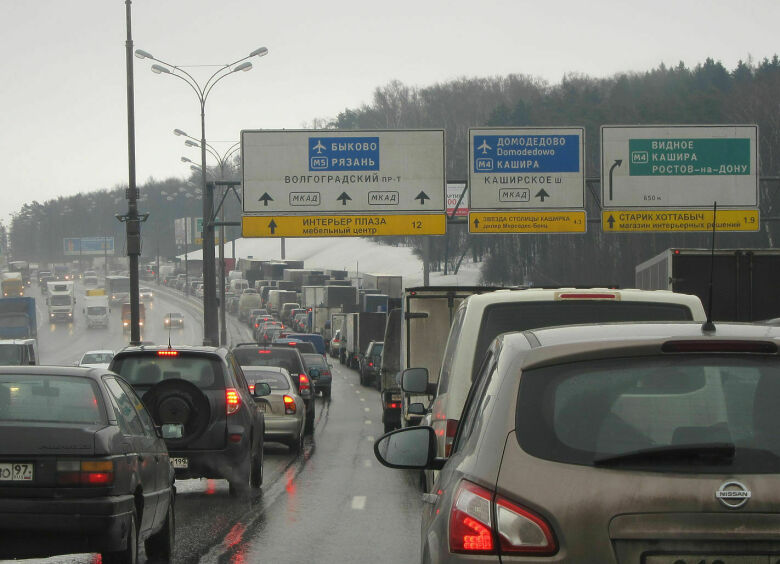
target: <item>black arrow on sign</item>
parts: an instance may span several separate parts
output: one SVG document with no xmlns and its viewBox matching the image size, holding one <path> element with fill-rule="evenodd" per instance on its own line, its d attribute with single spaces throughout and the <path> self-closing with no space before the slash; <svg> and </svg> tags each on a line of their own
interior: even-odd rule
<svg viewBox="0 0 780 564">
<path fill-rule="evenodd" d="M 540 198 L 541 201 L 544 202 L 545 198 L 551 197 L 550 196 L 543 188 L 534 196 Z"/>
<path fill-rule="evenodd" d="M 274 234 L 276 229 L 277 225 L 273 219 L 272 219 L 268 225 L 268 226 L 270 229 L 271 234 Z"/>
<path fill-rule="evenodd" d="M 476 217 L 474 220 L 474 225 L 475 229 L 478 228 L 480 222 L 479 221 Z"/>
<path fill-rule="evenodd" d="M 425 200 L 431 198 L 423 191 L 422 191 L 413 199 L 418 200 L 420 200 L 421 205 L 424 205 Z"/>
<path fill-rule="evenodd" d="M 607 220 L 610 229 L 614 229 L 614 225 L 615 221 L 616 221 L 612 215 L 611 214 Z"/>
<path fill-rule="evenodd" d="M 615 168 L 621 166 L 623 160 L 616 159 L 611 167 L 609 171 L 609 196 L 610 202 L 613 198 L 613 172 Z"/>
<path fill-rule="evenodd" d="M 338 196 L 337 200 L 342 201 L 343 206 L 346 206 L 346 202 L 352 198 L 345 192 L 343 192 Z"/>
<path fill-rule="evenodd" d="M 258 201 L 262 201 L 266 207 L 268 206 L 268 202 L 273 200 L 273 199 L 266 191 L 258 200 Z"/>
</svg>

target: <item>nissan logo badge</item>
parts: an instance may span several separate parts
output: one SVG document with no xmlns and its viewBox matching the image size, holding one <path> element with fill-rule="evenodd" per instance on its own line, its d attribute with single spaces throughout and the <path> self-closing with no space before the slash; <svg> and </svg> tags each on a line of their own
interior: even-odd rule
<svg viewBox="0 0 780 564">
<path fill-rule="evenodd" d="M 726 507 L 732 509 L 742 508 L 752 496 L 751 491 L 747 489 L 745 485 L 737 481 L 727 481 L 721 485 L 715 493 L 715 497 Z"/>
</svg>

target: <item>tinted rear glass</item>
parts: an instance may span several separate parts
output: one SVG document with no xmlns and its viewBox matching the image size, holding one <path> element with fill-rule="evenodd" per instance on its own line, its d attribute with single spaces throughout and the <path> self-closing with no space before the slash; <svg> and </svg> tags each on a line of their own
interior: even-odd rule
<svg viewBox="0 0 780 564">
<path fill-rule="evenodd" d="M 61 423 L 82 423 L 86 424 L 107 423 L 97 387 L 92 380 L 86 378 L 36 375 L 0 375 L 0 421 L 54 422 Z"/>
<path fill-rule="evenodd" d="M 245 376 L 248 382 L 252 384 L 259 383 L 268 383 L 272 391 L 273 390 L 278 390 L 282 391 L 291 389 L 288 379 L 281 373 L 274 371 L 266 371 L 248 368 L 243 370 Z"/>
<path fill-rule="evenodd" d="M 178 356 L 158 356 L 156 351 L 150 351 L 120 356 L 115 360 L 112 370 L 121 376 L 134 387 L 150 387 L 164 380 L 171 379 L 184 379 L 196 385 L 199 389 L 206 390 L 224 389 L 225 385 L 221 361 L 211 356 L 184 353 L 180 352 Z"/>
<path fill-rule="evenodd" d="M 372 348 L 371 352 L 373 356 L 378 356 L 382 354 L 383 348 L 383 344 L 375 344 Z"/>
<path fill-rule="evenodd" d="M 275 366 L 287 369 L 291 375 L 303 372 L 302 360 L 297 350 L 290 348 L 275 347 L 271 348 L 265 348 L 244 347 L 235 349 L 233 352 L 236 359 L 241 366 Z"/>
<path fill-rule="evenodd" d="M 113 358 L 113 354 L 109 353 L 89 353 L 84 355 L 81 361 L 82 364 L 109 364 Z"/>
<path fill-rule="evenodd" d="M 18 366 L 22 364 L 23 360 L 23 346 L 16 344 L 0 344 L 0 365 L 9 365 Z"/>
<path fill-rule="evenodd" d="M 693 319 L 690 309 L 684 305 L 652 302 L 573 300 L 560 301 L 523 302 L 496 304 L 485 308 L 478 338 L 472 373 L 476 372 L 490 344 L 501 333 L 564 325 L 633 321 L 639 322 L 652 321 L 689 321 Z"/>
<path fill-rule="evenodd" d="M 304 361 L 307 367 L 317 367 L 328 368 L 328 367 L 322 355 L 316 353 L 312 354 L 308 353 L 303 355 Z"/>
<path fill-rule="evenodd" d="M 780 412 L 776 405 L 780 394 L 780 359 L 775 357 L 708 355 L 687 355 L 614 359 L 573 363 L 530 370 L 522 373 L 516 415 L 518 440 L 525 451 L 536 457 L 567 463 L 591 465 L 595 461 L 642 450 L 695 445 L 736 445 L 736 456 L 725 465 L 705 460 L 682 465 L 679 459 L 633 461 L 631 465 L 652 470 L 742 473 L 774 473 L 780 471 Z"/>
</svg>

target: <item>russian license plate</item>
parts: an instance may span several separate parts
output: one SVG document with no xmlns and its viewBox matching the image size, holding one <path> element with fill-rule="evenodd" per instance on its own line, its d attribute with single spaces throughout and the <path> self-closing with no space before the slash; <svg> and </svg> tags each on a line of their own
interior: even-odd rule
<svg viewBox="0 0 780 564">
<path fill-rule="evenodd" d="M 33 481 L 33 470 L 34 464 L 22 462 L 6 463 L 0 462 L 0 481 Z"/>
<path fill-rule="evenodd" d="M 708 555 L 704 556 L 688 555 L 655 555 L 649 556 L 645 559 L 645 564 L 770 564 L 774 564 L 778 558 L 774 557 L 771 558 L 767 555 Z"/>
<path fill-rule="evenodd" d="M 402 398 L 400 394 L 392 394 L 391 397 L 392 401 L 400 401 Z"/>
<path fill-rule="evenodd" d="M 188 458 L 184 457 L 171 457 L 171 463 L 174 469 L 188 469 Z"/>
</svg>

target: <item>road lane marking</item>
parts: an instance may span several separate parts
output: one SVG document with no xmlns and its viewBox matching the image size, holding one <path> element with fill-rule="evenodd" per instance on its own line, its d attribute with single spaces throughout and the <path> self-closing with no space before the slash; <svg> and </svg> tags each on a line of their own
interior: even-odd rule
<svg viewBox="0 0 780 564">
<path fill-rule="evenodd" d="M 370 410 L 371 409 L 367 407 L 365 408 L 364 409 L 365 412 L 369 412 Z"/>
<path fill-rule="evenodd" d="M 366 500 L 366 496 L 353 496 L 351 504 L 351 508 L 354 510 L 362 510 L 365 508 Z"/>
<path fill-rule="evenodd" d="M 371 421 L 370 420 L 366 420 L 363 422 L 367 425 L 370 425 L 371 423 Z"/>
<path fill-rule="evenodd" d="M 361 402 L 365 402 L 365 398 L 361 398 L 363 397 L 359 398 Z"/>
<path fill-rule="evenodd" d="M 372 467 L 372 463 L 371 461 L 367 459 L 368 460 L 364 460 L 364 467 L 368 468 Z"/>
<path fill-rule="evenodd" d="M 375 439 L 375 437 L 370 435 L 366 436 L 366 438 L 367 440 L 373 442 Z"/>
</svg>

